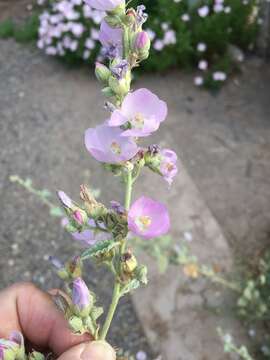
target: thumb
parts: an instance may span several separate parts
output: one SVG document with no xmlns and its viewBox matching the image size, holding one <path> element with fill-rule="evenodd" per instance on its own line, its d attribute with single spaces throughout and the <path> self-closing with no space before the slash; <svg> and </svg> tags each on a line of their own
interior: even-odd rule
<svg viewBox="0 0 270 360">
<path fill-rule="evenodd" d="M 70 349 L 61 355 L 57 360 L 116 360 L 116 356 L 115 352 L 111 346 L 107 342 L 103 341 L 94 341 L 90 343 L 84 343 L 75 346 Z"/>
</svg>

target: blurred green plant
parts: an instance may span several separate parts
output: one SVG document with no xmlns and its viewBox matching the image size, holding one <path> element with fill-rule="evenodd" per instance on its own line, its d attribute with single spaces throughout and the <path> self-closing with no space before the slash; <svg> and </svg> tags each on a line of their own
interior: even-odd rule
<svg viewBox="0 0 270 360">
<path fill-rule="evenodd" d="M 249 353 L 246 347 L 242 345 L 243 346 L 237 347 L 235 344 L 231 335 L 227 333 L 226 334 L 221 330 L 223 329 L 218 328 L 217 330 L 220 337 L 223 342 L 224 346 L 224 351 L 225 353 L 236 354 L 242 359 L 247 360 L 255 360 Z"/>
</svg>

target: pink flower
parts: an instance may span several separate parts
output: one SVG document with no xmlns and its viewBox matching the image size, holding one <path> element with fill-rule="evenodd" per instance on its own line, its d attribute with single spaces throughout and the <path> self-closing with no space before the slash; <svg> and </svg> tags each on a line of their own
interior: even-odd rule
<svg viewBox="0 0 270 360">
<path fill-rule="evenodd" d="M 159 39 L 157 39 L 154 43 L 153 47 L 154 47 L 155 50 L 160 51 L 164 48 L 165 45 L 163 41 Z"/>
<path fill-rule="evenodd" d="M 167 115 L 167 106 L 165 102 L 161 100 L 149 90 L 143 88 L 128 94 L 125 98 L 120 109 L 113 112 L 109 121 L 108 122 L 109 126 L 120 126 L 126 124 L 128 124 L 131 128 L 123 132 L 122 136 L 144 137 L 148 136 L 159 128 L 160 123 L 164 121 Z"/>
<path fill-rule="evenodd" d="M 200 17 L 205 17 L 209 14 L 209 10 L 210 11 L 208 6 L 206 5 L 204 6 L 203 6 L 198 9 L 198 13 Z"/>
<path fill-rule="evenodd" d="M 204 82 L 204 81 L 203 77 L 199 76 L 198 76 L 194 78 L 194 84 L 197 86 L 202 86 Z"/>
<path fill-rule="evenodd" d="M 122 55 L 122 29 L 120 28 L 113 28 L 110 26 L 108 24 L 104 19 L 101 24 L 99 35 L 99 40 L 103 46 L 105 50 L 105 55 L 109 57 L 110 58 L 114 58 Z"/>
<path fill-rule="evenodd" d="M 127 138 L 122 136 L 122 130 L 118 128 L 113 128 L 103 124 L 98 126 L 95 128 L 89 128 L 85 133 L 85 144 L 87 149 L 95 159 L 101 162 L 115 164 L 123 162 L 129 160 L 137 154 L 138 148 L 135 142 L 131 138 Z"/>
<path fill-rule="evenodd" d="M 137 235 L 146 239 L 150 239 L 156 237 L 164 235 L 169 231 L 170 227 L 170 220 L 167 208 L 162 204 L 149 198 L 142 196 L 132 206 L 128 213 L 128 227 L 131 232 Z"/>
<path fill-rule="evenodd" d="M 208 66 L 208 62 L 205 60 L 201 60 L 198 65 L 198 67 L 199 69 L 204 71 L 207 70 Z"/>
<path fill-rule="evenodd" d="M 77 279 L 73 281 L 72 298 L 72 302 L 80 312 L 84 313 L 83 312 L 88 310 L 91 304 L 91 298 L 89 290 L 87 286 L 84 281 L 80 278 L 77 278 Z"/>
<path fill-rule="evenodd" d="M 125 4 L 125 0 L 84 0 L 86 3 L 87 4 L 93 8 L 103 11 L 111 11 L 115 9 L 115 8 L 124 4 Z"/>
<path fill-rule="evenodd" d="M 177 164 L 176 166 L 177 160 L 177 156 L 175 152 L 169 149 L 162 149 L 160 153 L 161 157 L 160 170 L 165 180 L 171 185 L 173 181 L 173 179 L 176 175 L 178 171 Z"/>
<path fill-rule="evenodd" d="M 228 78 L 227 77 L 226 73 L 225 73 L 221 71 L 217 71 L 213 73 L 213 79 L 216 81 L 224 81 Z"/>
<path fill-rule="evenodd" d="M 109 239 L 110 235 L 111 234 L 101 231 L 99 231 L 96 227 L 95 221 L 93 219 L 89 219 L 88 224 L 92 229 L 87 229 L 80 231 L 72 232 L 70 233 L 72 236 L 74 240 L 78 241 L 83 245 L 88 247 L 94 245 L 96 242 L 101 241 L 108 239 Z M 64 218 L 61 223 L 63 227 L 66 227 L 69 223 L 68 219 Z M 101 228 L 105 229 L 103 225 L 100 225 Z"/>
</svg>

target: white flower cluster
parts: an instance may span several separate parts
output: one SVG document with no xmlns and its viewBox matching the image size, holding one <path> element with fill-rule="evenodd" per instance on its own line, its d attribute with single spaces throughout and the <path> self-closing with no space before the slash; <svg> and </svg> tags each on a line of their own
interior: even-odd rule
<svg viewBox="0 0 270 360">
<path fill-rule="evenodd" d="M 77 53 L 85 60 L 90 58 L 92 50 L 95 49 L 98 44 L 98 26 L 105 15 L 101 12 L 91 8 L 81 0 L 60 0 L 60 1 L 53 3 L 49 11 L 45 11 L 40 15 L 39 38 L 37 44 L 38 48 L 43 49 L 47 55 L 58 56 L 64 56 L 69 52 Z M 38 4 L 43 5 L 44 0 L 38 0 Z"/>
</svg>

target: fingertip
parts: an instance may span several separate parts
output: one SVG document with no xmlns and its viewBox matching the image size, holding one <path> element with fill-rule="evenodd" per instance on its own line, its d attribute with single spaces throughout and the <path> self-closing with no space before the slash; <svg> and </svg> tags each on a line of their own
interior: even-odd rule
<svg viewBox="0 0 270 360">
<path fill-rule="evenodd" d="M 114 350 L 107 342 L 103 341 L 94 341 L 89 344 L 87 344 L 81 355 L 80 359 L 83 360 L 114 360 L 116 359 L 116 355 Z"/>
</svg>

